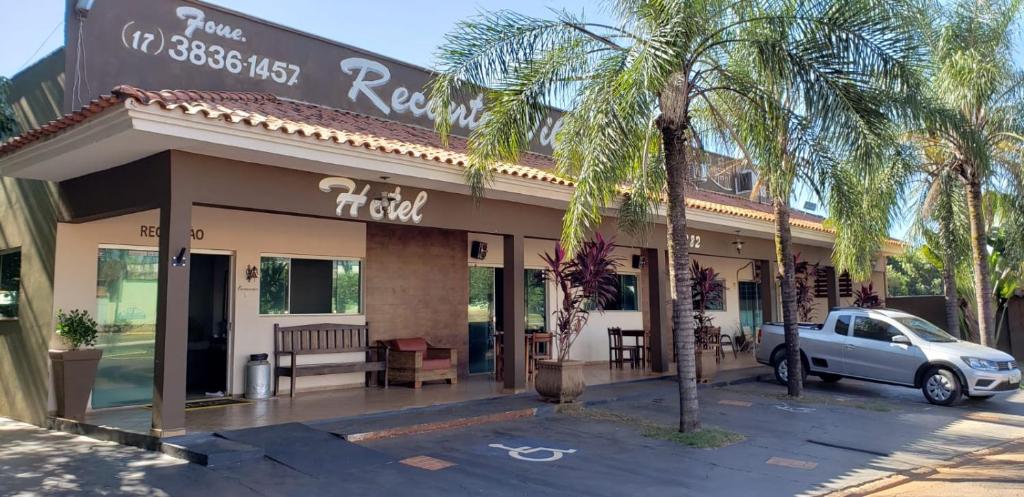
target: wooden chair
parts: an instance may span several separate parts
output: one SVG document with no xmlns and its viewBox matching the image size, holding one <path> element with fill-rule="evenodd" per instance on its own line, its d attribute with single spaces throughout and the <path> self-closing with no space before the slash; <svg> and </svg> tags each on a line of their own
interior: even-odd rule
<svg viewBox="0 0 1024 497">
<path fill-rule="evenodd" d="M 369 387 L 372 373 L 380 374 L 388 369 L 388 354 L 386 349 L 371 345 L 368 326 L 356 326 L 325 323 L 285 327 L 274 324 L 274 395 L 277 397 L 281 376 L 290 377 L 289 396 L 294 397 L 296 389 L 295 384 L 297 377 L 360 372 L 366 372 L 365 385 Z M 298 364 L 299 356 L 326 354 L 348 353 L 351 352 L 364 352 L 364 361 Z M 281 364 L 284 357 L 290 358 L 289 364 Z M 388 386 L 386 374 L 383 380 L 384 388 Z"/>
<path fill-rule="evenodd" d="M 609 346 L 609 369 L 612 369 L 613 365 L 619 369 L 623 368 L 624 363 L 628 360 L 633 368 L 638 363 L 640 351 L 638 346 L 628 346 L 624 344 L 623 335 L 621 328 L 615 327 L 608 328 Z"/>
<path fill-rule="evenodd" d="M 721 339 L 723 335 L 719 327 L 704 327 L 697 330 L 695 339 L 697 347 L 702 350 L 713 350 L 715 354 L 715 360 L 718 364 L 724 356 L 721 346 Z"/>
<path fill-rule="evenodd" d="M 390 340 L 385 343 L 388 353 L 387 377 L 390 382 L 410 382 L 415 389 L 421 388 L 424 381 L 444 380 L 451 384 L 456 384 L 458 380 L 457 373 L 458 363 L 456 350 L 449 348 L 434 347 L 425 338 L 417 337 Z"/>
<path fill-rule="evenodd" d="M 553 358 L 553 334 L 540 332 L 527 334 L 528 368 L 528 379 L 531 381 L 536 371 L 536 362 L 539 360 L 549 360 Z"/>
<path fill-rule="evenodd" d="M 724 358 L 724 345 L 727 343 L 730 347 L 734 355 L 734 359 L 738 358 L 738 353 L 732 336 L 724 333 L 721 333 L 719 339 L 719 344 L 718 348 L 719 354 L 723 360 Z"/>
</svg>

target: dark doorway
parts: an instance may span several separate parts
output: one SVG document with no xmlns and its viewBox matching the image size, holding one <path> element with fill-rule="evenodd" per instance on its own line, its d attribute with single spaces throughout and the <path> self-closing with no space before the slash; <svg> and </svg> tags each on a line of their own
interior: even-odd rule
<svg viewBox="0 0 1024 497">
<path fill-rule="evenodd" d="M 187 397 L 194 398 L 226 393 L 227 383 L 228 336 L 230 317 L 230 255 L 193 254 L 191 256 L 189 303 L 188 350 L 187 363 Z"/>
</svg>

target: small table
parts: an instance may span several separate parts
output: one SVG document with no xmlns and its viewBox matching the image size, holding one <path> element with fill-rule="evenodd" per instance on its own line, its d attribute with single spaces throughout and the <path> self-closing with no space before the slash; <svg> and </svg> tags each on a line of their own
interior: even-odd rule
<svg viewBox="0 0 1024 497">
<path fill-rule="evenodd" d="M 634 338 L 635 341 L 634 346 L 638 353 L 636 356 L 636 361 L 645 368 L 647 367 L 649 359 L 648 339 L 647 340 L 648 335 L 647 331 L 642 329 L 636 329 L 632 330 L 622 329 L 621 332 L 622 339 L 629 338 Z"/>
</svg>

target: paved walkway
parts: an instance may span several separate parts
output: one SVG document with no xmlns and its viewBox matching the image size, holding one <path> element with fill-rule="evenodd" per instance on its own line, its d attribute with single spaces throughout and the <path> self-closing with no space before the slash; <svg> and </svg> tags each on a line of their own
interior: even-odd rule
<svg viewBox="0 0 1024 497">
<path fill-rule="evenodd" d="M 244 487 L 226 484 L 205 468 L 161 454 L 84 437 L 46 430 L 27 424 L 0 418 L 0 496 L 20 497 L 62 495 L 143 495 L 151 496 L 194 495 L 200 490 L 210 496 L 245 496 L 252 494 Z"/>
<path fill-rule="evenodd" d="M 827 497 L 945 497 L 959 495 L 968 496 L 981 495 L 988 497 L 1024 497 L 1024 440 L 1017 440 L 995 448 L 987 449 L 953 460 L 947 465 L 936 468 L 924 468 L 883 479 L 868 484 L 832 494 Z"/>
</svg>

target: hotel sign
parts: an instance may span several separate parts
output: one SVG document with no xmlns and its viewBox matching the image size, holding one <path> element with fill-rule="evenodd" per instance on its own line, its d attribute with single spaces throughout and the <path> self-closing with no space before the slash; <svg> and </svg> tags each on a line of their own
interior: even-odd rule
<svg viewBox="0 0 1024 497">
<path fill-rule="evenodd" d="M 75 0 L 68 0 L 65 112 L 69 112 L 118 85 L 127 84 L 150 90 L 169 89 L 248 91 L 272 93 L 279 96 L 343 109 L 432 129 L 435 116 L 423 89 L 432 76 L 427 70 L 352 47 L 296 31 L 232 11 L 193 0 L 96 0 L 84 19 L 75 12 Z M 454 134 L 464 136 L 481 124 L 487 104 L 479 92 L 458 104 L 449 117 Z M 551 155 L 553 138 L 561 126 L 561 116 L 554 112 L 533 131 L 531 147 L 537 153 Z"/>
<path fill-rule="evenodd" d="M 423 217 L 422 210 L 428 199 L 427 191 L 421 191 L 411 200 L 403 199 L 401 187 L 395 186 L 392 192 L 384 192 L 373 198 L 369 196 L 370 184 L 363 185 L 363 189 L 358 189 L 354 180 L 341 177 L 328 177 L 320 181 L 319 188 L 322 192 L 340 191 L 336 199 L 336 216 L 343 217 L 359 218 L 359 210 L 369 203 L 369 215 L 373 220 L 382 221 L 421 223 Z"/>
</svg>

